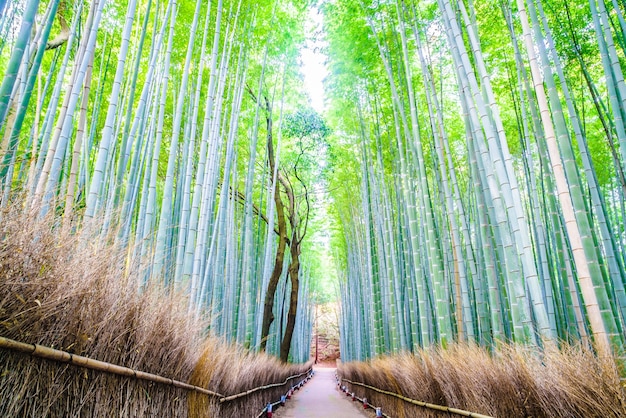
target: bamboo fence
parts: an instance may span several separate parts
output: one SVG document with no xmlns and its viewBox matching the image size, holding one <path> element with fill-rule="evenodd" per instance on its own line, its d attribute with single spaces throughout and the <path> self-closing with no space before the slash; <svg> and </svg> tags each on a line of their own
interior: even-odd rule
<svg viewBox="0 0 626 418">
<path fill-rule="evenodd" d="M 363 387 L 385 395 L 391 396 L 412 404 L 426 408 L 468 417 L 477 418 L 493 418 L 493 417 L 486 415 L 456 408 L 433 404 L 417 400 L 415 400 L 393 392 L 387 391 L 362 383 L 349 380 L 350 379 L 340 378 L 341 381 L 354 385 Z M 365 399 L 361 400 L 365 403 Z"/>
<path fill-rule="evenodd" d="M 204 394 L 219 399 L 220 403 L 228 402 L 251 395 L 252 393 L 277 387 L 284 385 L 291 380 L 310 374 L 312 369 L 299 374 L 287 377 L 283 382 L 260 386 L 237 394 L 227 396 L 204 388 L 162 376 L 109 363 L 55 349 L 37 344 L 32 344 L 20 342 L 4 337 L 0 337 L 0 348 L 26 354 L 31 356 L 45 359 L 57 362 L 66 363 L 102 372 L 154 382 Z"/>
</svg>

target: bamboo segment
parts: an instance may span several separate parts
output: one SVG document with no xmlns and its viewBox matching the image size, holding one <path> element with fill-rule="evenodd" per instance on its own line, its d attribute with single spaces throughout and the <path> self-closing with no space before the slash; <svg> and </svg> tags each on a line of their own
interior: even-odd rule
<svg viewBox="0 0 626 418">
<path fill-rule="evenodd" d="M 0 87 L 0 128 L 4 126 L 9 106 L 11 96 L 25 49 L 30 37 L 31 31 L 34 24 L 39 4 L 39 0 L 31 0 L 28 4 L 24 12 L 23 22 L 20 29 L 18 40 L 12 53 L 8 67 L 9 71 L 7 71 Z"/>
</svg>

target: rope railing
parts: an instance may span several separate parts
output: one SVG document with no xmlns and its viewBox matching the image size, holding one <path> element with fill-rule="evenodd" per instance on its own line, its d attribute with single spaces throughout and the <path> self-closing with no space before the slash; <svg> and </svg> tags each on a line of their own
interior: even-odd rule
<svg viewBox="0 0 626 418">
<path fill-rule="evenodd" d="M 463 416 L 475 418 L 493 418 L 493 417 L 486 415 L 456 408 L 439 405 L 416 400 L 404 396 L 393 392 L 383 390 L 363 383 L 352 381 L 341 377 L 341 381 L 354 385 L 363 387 L 385 395 L 391 396 L 412 404 L 430 409 L 437 410 Z M 383 414 L 382 416 L 387 416 Z"/>
<path fill-rule="evenodd" d="M 185 390 L 192 391 L 218 398 L 220 403 L 228 402 L 240 398 L 244 397 L 256 392 L 285 385 L 291 380 L 310 374 L 313 371 L 311 367 L 305 372 L 286 378 L 283 382 L 266 385 L 255 388 L 236 394 L 227 396 L 211 390 L 166 377 L 121 366 L 66 352 L 37 344 L 33 344 L 20 342 L 4 337 L 0 337 L 0 348 L 22 353 L 36 357 L 58 362 L 71 364 L 77 366 L 102 372 L 139 379 L 176 387 Z"/>
</svg>

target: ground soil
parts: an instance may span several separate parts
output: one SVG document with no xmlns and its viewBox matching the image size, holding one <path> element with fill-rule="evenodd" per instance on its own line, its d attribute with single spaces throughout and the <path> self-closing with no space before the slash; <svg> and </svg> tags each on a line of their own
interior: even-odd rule
<svg viewBox="0 0 626 418">
<path fill-rule="evenodd" d="M 336 386 L 334 362 L 327 362 L 329 363 L 319 364 L 314 367 L 315 373 L 314 377 L 288 400 L 286 406 L 279 409 L 274 413 L 274 417 L 279 418 L 307 418 L 320 417 L 353 418 L 374 417 L 375 413 L 371 409 L 367 411 L 363 410 L 361 403 L 357 402 L 352 402 L 350 397 L 345 396 Z"/>
</svg>

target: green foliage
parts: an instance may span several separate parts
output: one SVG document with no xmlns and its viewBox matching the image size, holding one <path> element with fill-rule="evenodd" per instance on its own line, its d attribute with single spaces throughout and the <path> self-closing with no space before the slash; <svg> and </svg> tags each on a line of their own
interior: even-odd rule
<svg viewBox="0 0 626 418">
<path fill-rule="evenodd" d="M 1 121 L 1 158 L 7 162 L 1 196 L 20 188 L 34 201 L 53 202 L 64 227 L 80 225 L 86 192 L 92 184 L 103 219 L 102 236 L 117 228 L 130 260 L 146 268 L 163 265 L 167 276 L 149 277 L 191 292 L 190 311 L 210 318 L 212 330 L 253 347 L 264 276 L 275 245 L 270 176 L 265 139 L 273 138 L 281 176 L 291 183 L 297 203 L 296 215 L 303 218 L 308 209 L 309 234 L 302 247 L 309 294 L 319 303 L 334 299 L 338 292 L 350 303 L 348 314 L 363 336 L 353 354 L 362 356 L 466 338 L 490 345 L 495 339 L 532 338 L 544 303 L 551 316 L 550 331 L 559 338 L 573 341 L 586 333 L 585 312 L 570 301 L 577 276 L 573 247 L 565 226 L 538 109 L 535 85 L 545 84 L 553 93 L 549 119 L 560 122 L 561 150 L 577 205 L 577 223 L 588 231 L 586 245 L 597 256 L 595 288 L 608 294 L 607 317 L 615 316 L 622 330 L 626 304 L 624 260 L 624 137 L 621 128 L 626 42 L 619 18 L 624 12 L 621 2 L 607 2 L 605 31 L 616 46 L 611 69 L 606 68 L 587 0 L 524 1 L 519 4 L 541 6 L 538 32 L 546 38 L 535 46 L 550 47 L 549 34 L 554 41 L 555 54 L 548 49 L 543 75 L 553 74 L 556 83 L 532 79 L 518 10 L 514 2 L 429 0 L 223 1 L 218 35 L 218 1 L 200 2 L 199 16 L 194 16 L 196 2 L 178 2 L 171 55 L 165 52 L 169 21 L 164 18 L 168 2 L 140 0 L 133 23 L 123 74 L 115 80 L 129 0 L 105 5 L 92 58 L 82 54 L 90 30 L 87 18 L 93 5 L 63 1 L 58 13 L 75 29 L 74 40 L 44 54 L 27 109 L 16 109 L 24 88 L 13 89 L 11 75 L 5 75 L 7 96 L 1 98 L 10 116 Z M 310 7 L 322 9 L 329 74 L 324 83 L 329 105 L 322 116 L 308 106 L 298 56 L 307 36 L 304 26 Z M 0 72 L 6 74 L 26 5 L 14 0 L 0 3 Z M 63 102 L 73 90 L 78 104 L 86 93 L 85 110 L 76 105 L 69 116 L 66 148 L 55 150 L 56 135 L 64 124 Z M 96 166 L 111 98 L 119 82 L 120 100 L 112 109 L 111 144 L 101 168 Z M 15 110 L 24 121 L 14 156 L 8 150 L 8 126 Z M 184 62 L 194 17 L 200 22 L 187 75 Z M 23 77 L 32 66 L 32 50 L 10 64 Z M 283 316 L 289 286 L 282 276 L 276 317 Z M 91 72 L 80 87 L 71 77 L 87 64 Z M 39 30 L 50 2 L 41 2 L 34 27 Z M 158 224 L 163 207 L 172 208 L 171 224 Z M 158 130 L 162 138 L 158 159 L 151 161 Z M 59 18 L 53 23 L 52 36 L 62 31 Z M 187 91 L 179 92 L 184 76 L 190 76 Z M 564 92 L 569 91 L 574 111 L 568 110 Z M 156 45 L 162 25 L 166 29 L 163 44 Z M 26 45 L 38 38 L 33 34 L 19 40 Z M 573 135 L 577 116 L 583 136 Z M 51 161 L 62 167 L 50 176 Z M 273 334 L 279 338 L 283 323 L 276 325 Z M 511 15 L 513 37 L 504 17 Z M 83 144 L 77 144 L 80 130 L 85 131 Z M 267 132 L 267 118 L 272 119 L 273 131 Z M 44 194 L 48 183 L 59 186 Z"/>
<path fill-rule="evenodd" d="M 332 99 L 327 116 L 331 129 L 327 182 L 333 201 L 331 230 L 335 261 L 345 273 L 342 296 L 348 320 L 342 331 L 357 339 L 350 352 L 359 358 L 394 349 L 395 319 L 407 346 L 427 345 L 429 340 L 449 344 L 463 332 L 482 332 L 485 344 L 503 333 L 510 337 L 517 320 L 510 318 L 534 307 L 514 305 L 513 294 L 528 297 L 512 287 L 511 268 L 523 273 L 536 268 L 539 248 L 547 248 L 545 255 L 552 270 L 540 270 L 541 288 L 547 304 L 565 305 L 557 299 L 563 290 L 557 281 L 569 279 L 559 262 L 573 266 L 571 259 L 555 258 L 563 249 L 551 235 L 568 236 L 560 223 L 554 223 L 550 210 L 542 206 L 532 213 L 533 205 L 555 205 L 545 200 L 555 192 L 542 141 L 541 121 L 532 118 L 536 103 L 515 2 L 373 1 L 338 0 L 324 4 L 330 72 L 325 88 Z M 563 70 L 595 169 L 593 174 L 605 190 L 605 199 L 610 196 L 623 203 L 625 197 L 614 189 L 618 168 L 624 164 L 611 147 L 606 128 L 611 113 L 597 41 L 587 2 L 531 1 L 543 6 L 548 29 L 552 34 L 561 63 L 551 63 Z M 436 338 L 431 324 L 442 319 L 434 315 L 416 325 L 400 323 L 407 310 L 419 303 L 420 317 L 442 307 L 436 301 L 443 297 L 456 307 L 470 308 L 453 316 L 456 337 Z M 539 223 L 526 239 L 496 219 L 516 219 Z M 440 292 L 436 258 L 443 261 L 448 284 L 467 276 L 468 283 Z M 510 8 L 522 60 L 517 62 L 504 13 Z M 617 47 L 623 39 L 615 10 L 608 6 Z M 396 317 L 377 308 L 382 304 L 401 304 L 405 310 Z M 616 209 L 596 203 L 594 212 L 607 210 L 622 229 Z M 496 315 L 484 321 L 481 305 L 489 301 Z M 386 315 L 384 330 L 375 327 L 369 335 L 362 330 L 378 323 L 380 315 Z M 584 158 L 572 139 L 576 163 L 582 171 Z M 525 257 L 533 241 L 528 263 L 518 267 L 513 257 Z M 461 38 L 447 37 L 452 31 L 445 18 L 457 26 Z M 519 184 L 519 197 L 510 198 L 512 184 Z M 566 110 L 563 86 L 555 86 Z M 572 138 L 573 123 L 569 112 L 565 117 Z M 487 282 L 491 269 L 502 280 Z M 504 157 L 509 167 L 494 173 Z M 615 279 L 619 289 L 624 278 L 622 270 Z M 600 104 L 588 89 L 597 88 Z M 624 67 L 623 50 L 618 50 L 620 65 Z M 506 209 L 495 199 L 509 199 Z M 472 120 L 467 112 L 470 107 L 477 113 Z M 501 248 L 503 238 L 514 247 Z M 604 241 L 607 250 L 612 258 L 614 249 Z M 464 7 L 470 21 L 465 21 L 460 7 Z M 576 179 L 569 174 L 572 187 L 577 188 Z M 595 198 L 586 190 L 589 206 Z M 479 43 L 469 42 L 473 31 Z M 514 207 L 513 199 L 526 205 Z M 411 260 L 411 250 L 420 253 Z M 356 289 L 363 288 L 365 295 L 360 296 Z M 524 238 L 530 244 L 521 249 Z M 515 255 L 506 253 L 516 246 Z M 414 103 L 408 94 L 413 88 Z M 362 342 L 352 332 L 361 333 Z M 426 63 L 420 62 L 420 49 Z M 431 215 L 433 230 L 428 230 Z M 410 112 L 413 103 L 416 117 Z"/>
<path fill-rule="evenodd" d="M 319 143 L 327 137 L 331 132 L 330 129 L 326 124 L 323 118 L 314 110 L 310 108 L 303 109 L 299 109 L 294 113 L 290 114 L 285 117 L 285 123 L 284 132 L 285 136 L 297 138 L 301 141 L 305 138 L 316 143 Z"/>
</svg>

